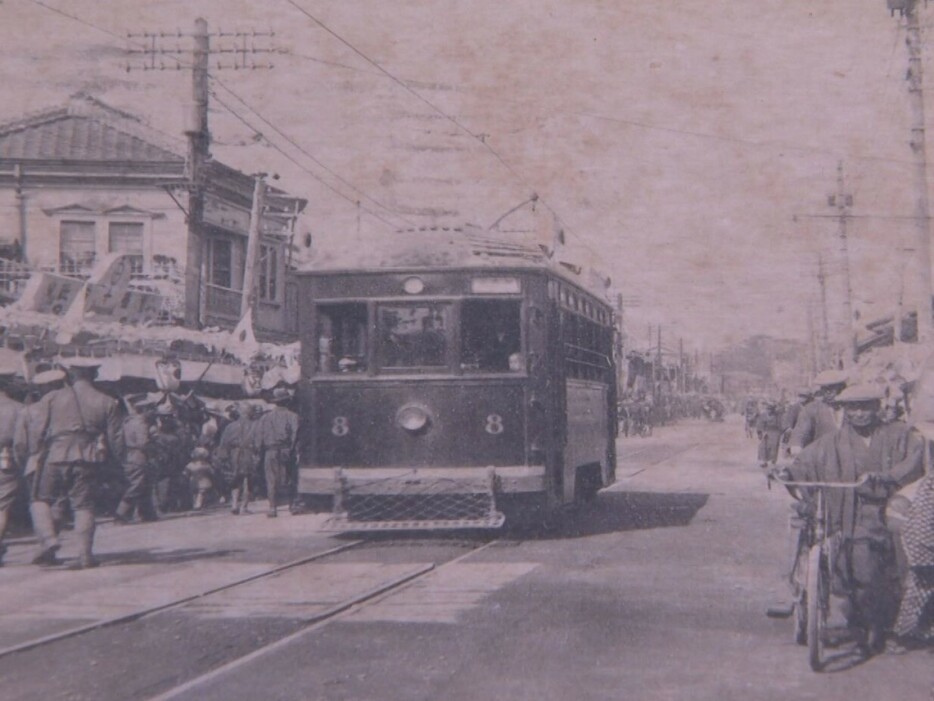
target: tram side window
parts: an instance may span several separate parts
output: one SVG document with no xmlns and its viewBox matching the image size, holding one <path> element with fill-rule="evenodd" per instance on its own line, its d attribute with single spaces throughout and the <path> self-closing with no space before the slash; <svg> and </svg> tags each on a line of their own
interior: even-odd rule
<svg viewBox="0 0 934 701">
<path fill-rule="evenodd" d="M 342 303 L 338 304 L 322 304 L 317 306 L 317 321 L 316 328 L 318 371 L 324 373 L 353 373 L 366 371 L 367 351 L 366 347 L 367 331 L 367 308 L 365 303 Z"/>
<path fill-rule="evenodd" d="M 477 370 L 491 372 L 520 372 L 526 367 L 521 351 L 521 343 L 520 302 L 511 300 L 494 300 L 476 299 L 464 301 L 461 308 L 461 368 L 465 370 Z"/>
<path fill-rule="evenodd" d="M 379 308 L 380 363 L 383 368 L 417 368 L 446 367 L 448 363 L 449 329 L 449 304 L 407 304 L 403 305 L 384 305 Z"/>
</svg>

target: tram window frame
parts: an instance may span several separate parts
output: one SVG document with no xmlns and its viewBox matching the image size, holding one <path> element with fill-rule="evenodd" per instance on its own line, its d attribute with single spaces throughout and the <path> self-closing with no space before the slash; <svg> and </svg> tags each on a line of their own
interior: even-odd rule
<svg viewBox="0 0 934 701">
<path fill-rule="evenodd" d="M 526 371 L 523 334 L 523 305 L 521 299 L 512 299 L 473 297 L 461 300 L 458 330 L 459 334 L 458 355 L 459 370 L 467 374 L 483 373 L 514 374 Z M 491 320 L 486 324 L 478 324 L 473 333 L 469 327 L 475 320 Z M 494 342 L 499 344 L 499 349 L 493 346 Z"/>
<path fill-rule="evenodd" d="M 570 379 L 599 381 L 605 383 L 610 381 L 609 371 L 612 348 L 608 341 L 607 327 L 592 320 L 578 312 L 571 310 L 561 310 L 562 345 L 564 354 L 566 376 Z M 599 358 L 600 362 L 599 367 L 594 361 Z"/>
<path fill-rule="evenodd" d="M 368 356 L 370 344 L 368 306 L 366 302 L 348 301 L 338 302 L 319 302 L 315 304 L 315 365 L 317 373 L 326 375 L 366 373 L 368 366 Z M 324 329 L 323 324 L 326 320 L 330 328 Z M 338 315 L 330 312 L 331 310 L 344 312 Z M 354 349 L 344 347 L 356 344 Z M 352 349 L 357 352 L 345 352 Z"/>
<path fill-rule="evenodd" d="M 390 374 L 421 373 L 445 373 L 450 372 L 457 343 L 454 327 L 454 306 L 451 302 L 423 299 L 415 301 L 404 301 L 380 302 L 375 307 L 375 336 L 374 341 L 379 372 Z M 383 324 L 384 312 L 394 308 L 409 309 L 418 307 L 434 307 L 441 312 L 443 345 L 438 356 L 439 362 L 435 364 L 414 363 L 410 364 L 392 364 L 387 355 L 387 341 Z"/>
</svg>

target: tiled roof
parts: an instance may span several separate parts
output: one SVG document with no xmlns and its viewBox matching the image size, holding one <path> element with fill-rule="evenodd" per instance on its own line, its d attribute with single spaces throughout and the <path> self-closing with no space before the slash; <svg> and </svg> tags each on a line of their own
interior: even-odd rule
<svg viewBox="0 0 934 701">
<path fill-rule="evenodd" d="M 0 160 L 41 160 L 123 162 L 127 161 L 177 163 L 185 161 L 175 144 L 167 144 L 168 139 L 144 124 L 138 119 L 86 96 L 76 96 L 66 107 L 37 114 L 0 126 Z"/>
</svg>

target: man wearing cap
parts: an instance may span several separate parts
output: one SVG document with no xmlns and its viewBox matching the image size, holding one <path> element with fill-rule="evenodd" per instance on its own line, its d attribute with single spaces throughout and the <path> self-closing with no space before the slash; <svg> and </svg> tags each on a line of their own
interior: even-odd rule
<svg viewBox="0 0 934 701">
<path fill-rule="evenodd" d="M 257 429 L 258 442 L 262 450 L 264 471 L 269 503 L 268 517 L 277 517 L 277 500 L 280 489 L 288 488 L 291 493 L 294 482 L 295 452 L 298 429 L 298 415 L 284 406 L 293 399 L 291 391 L 283 387 L 276 387 L 268 398 L 276 405 L 260 419 Z"/>
<path fill-rule="evenodd" d="M 155 413 L 156 429 L 151 435 L 148 450 L 154 468 L 158 506 L 162 512 L 185 510 L 190 504 L 190 495 L 184 473 L 184 468 L 187 463 L 193 448 L 193 442 L 190 433 L 182 427 L 177 418 L 172 403 L 167 400 L 156 407 Z"/>
<path fill-rule="evenodd" d="M 817 387 L 816 398 L 805 406 L 801 410 L 791 434 L 790 448 L 793 455 L 825 434 L 835 431 L 839 425 L 839 420 L 833 404 L 835 398 L 847 385 L 847 375 L 842 371 L 829 370 L 819 373 L 814 382 Z"/>
<path fill-rule="evenodd" d="M 770 463 L 774 465 L 777 461 L 782 430 L 782 414 L 777 403 L 773 400 L 765 400 L 763 410 L 757 415 L 755 427 L 759 438 L 758 458 L 760 466 L 764 468 Z"/>
<path fill-rule="evenodd" d="M 66 386 L 49 393 L 36 404 L 36 432 L 46 449 L 45 465 L 37 474 L 34 500 L 50 506 L 60 495 L 67 495 L 75 514 L 75 532 L 80 548 L 76 569 L 93 568 L 97 563 L 92 554 L 95 525 L 94 516 L 94 502 L 103 466 L 108 459 L 119 461 L 124 459 L 123 417 L 119 401 L 93 387 L 99 362 L 86 358 L 72 358 L 64 361 L 67 366 Z M 41 508 L 37 513 L 44 522 L 35 528 L 39 534 L 55 532 L 50 513 Z M 44 544 L 39 556 L 39 564 L 55 558 L 56 543 Z"/>
<path fill-rule="evenodd" d="M 150 430 L 155 420 L 155 407 L 151 404 L 134 406 L 131 401 L 126 401 L 129 410 L 123 426 L 126 454 L 123 467 L 127 485 L 114 515 L 114 524 L 129 524 L 137 510 L 141 521 L 148 522 L 154 521 L 158 518 L 153 501 L 152 470 L 149 464 L 148 452 L 150 440 Z"/>
<path fill-rule="evenodd" d="M 898 601 L 899 588 L 893 537 L 886 524 L 884 513 L 887 500 L 897 490 L 921 477 L 924 444 L 920 434 L 902 422 L 884 424 L 880 419 L 883 391 L 878 385 L 856 385 L 843 390 L 835 399 L 843 407 L 843 422 L 841 428 L 824 435 L 802 450 L 790 468 L 783 468 L 782 477 L 798 481 L 820 481 L 855 483 L 866 477 L 866 482 L 856 489 L 830 489 L 827 494 L 827 511 L 830 534 L 839 533 L 843 540 L 834 562 L 834 593 L 847 597 L 847 617 L 849 625 L 866 634 L 860 643 L 870 652 L 878 652 L 884 640 L 884 633 L 892 624 Z"/>
<path fill-rule="evenodd" d="M 13 445 L 16 424 L 19 416 L 22 412 L 23 405 L 13 400 L 4 392 L 0 392 L 0 567 L 6 550 L 3 540 L 7 528 L 10 512 L 19 490 L 21 469 L 14 456 Z M 13 373 L 4 374 L 0 373 L 0 380 L 9 380 Z"/>
<path fill-rule="evenodd" d="M 32 564 L 50 565 L 59 563 L 55 555 L 59 547 L 57 534 L 64 520 L 68 508 L 67 497 L 60 497 L 51 504 L 37 501 L 38 474 L 45 469 L 46 446 L 40 434 L 40 399 L 49 393 L 64 387 L 65 375 L 63 370 L 55 368 L 39 372 L 31 379 L 32 389 L 27 393 L 26 404 L 20 413 L 15 429 L 13 448 L 16 461 L 22 468 L 30 501 L 29 509 L 34 530 L 39 541 L 39 550 Z"/>
<path fill-rule="evenodd" d="M 258 420 L 262 412 L 257 404 L 249 404 L 241 414 L 236 405 L 230 405 L 227 409 L 227 415 L 233 421 L 224 428 L 217 449 L 217 457 L 224 471 L 231 475 L 230 481 L 233 486 L 231 493 L 231 512 L 236 515 L 249 513 L 249 504 L 252 492 L 258 477 L 260 457 L 257 435 Z"/>
<path fill-rule="evenodd" d="M 791 435 L 794 428 L 797 424 L 802 410 L 811 401 L 812 393 L 806 388 L 802 388 L 797 391 L 797 399 L 786 407 L 782 417 L 782 443 L 785 448 L 785 453 L 789 458 L 791 454 L 790 445 Z"/>
</svg>

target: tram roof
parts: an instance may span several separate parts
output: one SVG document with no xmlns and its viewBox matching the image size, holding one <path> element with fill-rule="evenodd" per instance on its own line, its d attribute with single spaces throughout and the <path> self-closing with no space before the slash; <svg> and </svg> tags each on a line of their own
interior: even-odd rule
<svg viewBox="0 0 934 701">
<path fill-rule="evenodd" d="M 546 246 L 510 238 L 504 234 L 470 225 L 455 227 L 425 227 L 398 231 L 367 246 L 343 246 L 322 250 L 310 261 L 298 270 L 297 274 L 381 272 L 442 268 L 455 269 L 506 269 L 527 268 L 548 270 L 587 290 L 601 299 L 606 299 L 607 281 L 592 270 L 561 260 Z"/>
</svg>

